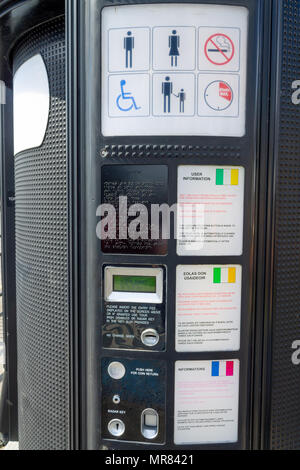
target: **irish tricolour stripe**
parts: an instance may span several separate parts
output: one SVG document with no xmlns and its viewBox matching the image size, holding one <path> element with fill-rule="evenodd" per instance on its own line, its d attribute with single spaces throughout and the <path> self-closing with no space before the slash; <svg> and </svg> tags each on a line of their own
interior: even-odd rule
<svg viewBox="0 0 300 470">
<path fill-rule="evenodd" d="M 239 170 L 237 169 L 217 169 L 216 172 L 216 185 L 220 186 L 227 185 L 238 186 L 239 182 Z"/>
<path fill-rule="evenodd" d="M 214 270 L 213 275 L 214 273 L 213 280 L 214 284 L 231 283 L 236 283 L 236 268 L 224 267 L 226 268 L 214 268 Z"/>
</svg>

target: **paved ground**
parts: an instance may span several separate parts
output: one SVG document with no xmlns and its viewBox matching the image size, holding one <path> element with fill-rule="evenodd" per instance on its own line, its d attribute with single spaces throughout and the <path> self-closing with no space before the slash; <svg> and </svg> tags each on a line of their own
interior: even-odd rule
<svg viewBox="0 0 300 470">
<path fill-rule="evenodd" d="M 15 442 L 11 443 L 10 443 L 3 449 L 1 450 L 10 451 L 14 451 L 19 450 L 19 448 L 18 443 L 13 443 Z"/>
</svg>

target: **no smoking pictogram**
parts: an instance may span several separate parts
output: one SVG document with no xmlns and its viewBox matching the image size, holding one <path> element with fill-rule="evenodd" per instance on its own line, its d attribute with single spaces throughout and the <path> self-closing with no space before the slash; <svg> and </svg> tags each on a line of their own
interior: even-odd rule
<svg viewBox="0 0 300 470">
<path fill-rule="evenodd" d="M 215 65 L 220 66 L 228 64 L 233 58 L 235 53 L 235 47 L 233 42 L 229 36 L 222 34 L 217 33 L 210 36 L 206 42 L 205 47 L 205 55 L 209 62 Z"/>
</svg>

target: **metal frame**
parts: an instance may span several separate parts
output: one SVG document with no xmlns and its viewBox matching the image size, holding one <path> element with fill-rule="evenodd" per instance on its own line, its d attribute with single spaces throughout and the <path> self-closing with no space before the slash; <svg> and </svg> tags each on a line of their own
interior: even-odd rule
<svg viewBox="0 0 300 470">
<path fill-rule="evenodd" d="M 14 163 L 11 158 L 13 141 L 12 136 L 12 115 L 9 110 L 12 109 L 12 92 L 10 88 L 11 82 L 6 82 L 6 105 L 0 105 L 0 156 L 2 171 L 1 180 L 2 178 L 2 212 L 1 216 L 2 220 L 2 268 L 3 303 L 4 325 L 4 332 L 6 355 L 6 362 L 4 368 L 4 384 L 2 392 L 2 416 L 0 416 L 0 423 L 1 427 L 0 432 L 10 440 L 17 440 L 18 418 L 17 391 L 17 353 L 16 330 L 16 300 L 15 277 L 15 259 L 14 236 Z"/>
<path fill-rule="evenodd" d="M 96 290 L 89 287 L 101 281 L 101 267 L 104 262 L 114 264 L 119 262 L 117 255 L 100 255 L 100 248 L 93 229 L 99 199 L 101 165 L 119 163 L 169 164 L 171 178 L 176 180 L 175 166 L 165 155 L 170 147 L 177 163 L 199 164 L 199 157 L 195 153 L 201 154 L 201 164 L 211 164 L 213 154 L 216 164 L 232 164 L 234 160 L 221 154 L 226 146 L 229 153 L 238 146 L 242 164 L 246 161 L 252 177 L 247 182 L 245 207 L 249 219 L 246 221 L 244 256 L 236 258 L 219 257 L 205 259 L 206 263 L 229 264 L 232 261 L 243 266 L 243 327 L 246 333 L 241 355 L 244 379 L 240 390 L 247 403 L 241 404 L 239 445 L 213 446 L 200 446 L 201 448 L 226 449 L 269 447 L 270 412 L 268 400 L 271 382 L 269 362 L 272 347 L 272 308 L 273 267 L 272 268 L 273 246 L 274 246 L 274 176 L 277 165 L 274 160 L 273 138 L 279 104 L 277 95 L 278 71 L 280 66 L 280 22 L 283 3 L 275 0 L 204 0 L 198 3 L 244 5 L 250 8 L 251 36 L 249 41 L 249 60 L 256 72 L 249 74 L 247 132 L 243 139 L 225 138 L 105 138 L 100 135 L 100 117 L 96 111 L 100 102 L 100 88 L 97 74 L 100 73 L 100 8 L 113 5 L 110 0 L 3 0 L 0 2 L 0 78 L 6 82 L 7 106 L 1 106 L 1 165 L 2 165 L 3 283 L 7 356 L 6 377 L 8 381 L 8 395 L 3 397 L 6 404 L 9 399 L 10 430 L 8 420 L 4 422 L 11 439 L 17 439 L 16 318 L 15 318 L 14 252 L 8 249 L 8 240 L 14 239 L 14 197 L 13 166 L 11 158 L 12 119 L 11 73 L 8 54 L 15 42 L 28 29 L 62 12 L 66 3 L 68 132 L 69 131 L 68 151 L 69 149 L 70 293 L 70 334 L 72 339 L 71 395 L 72 396 L 71 422 L 72 448 L 98 449 L 100 444 L 99 422 L 102 409 L 100 403 L 100 302 Z M 180 260 L 180 264 L 192 262 L 187 258 L 171 259 L 176 244 L 169 243 L 169 256 L 155 259 L 155 264 L 166 263 L 173 269 Z M 175 373 L 170 368 L 167 382 L 170 397 L 167 410 L 169 431 L 172 428 L 172 385 Z M 159 353 L 159 357 L 171 362 L 183 356 L 174 352 L 174 343 L 171 342 L 167 353 Z M 127 256 L 121 260 L 127 264 L 148 263 L 148 257 Z M 155 156 L 137 158 L 133 154 L 147 144 Z M 132 351 L 104 352 L 110 357 L 132 357 Z M 184 357 L 191 360 L 200 358 L 211 359 L 211 354 L 185 354 Z M 174 325 L 168 321 L 168 338 L 174 337 Z M 133 448 L 126 443 L 115 443 L 114 447 L 122 449 Z M 149 353 L 135 352 L 136 357 L 149 359 Z M 176 202 L 176 190 L 171 188 L 171 202 Z M 112 2 L 115 5 L 131 4 L 130 0 Z M 184 0 L 164 0 L 164 3 L 184 3 Z M 174 300 L 169 292 L 168 303 L 174 309 Z M 224 353 L 214 353 L 214 359 L 223 359 Z M 156 3 L 155 0 L 138 0 L 136 3 Z M 174 273 L 169 273 L 170 282 L 175 282 Z M 237 354 L 226 354 L 226 358 L 236 358 Z M 199 446 L 183 446 L 194 451 Z M 275 75 L 277 82 L 270 87 Z M 142 449 L 143 445 L 136 445 L 135 449 Z M 169 442 L 169 448 L 178 449 Z M 105 161 L 101 155 L 109 155 Z M 195 264 L 204 261 L 194 259 Z M 127 151 L 132 158 L 124 156 Z"/>
<path fill-rule="evenodd" d="M 270 357 L 272 345 L 272 305 L 270 295 L 272 288 L 274 235 L 274 220 L 273 216 L 274 206 L 274 160 L 273 155 L 274 141 L 271 137 L 274 131 L 274 122 L 278 108 L 278 98 L 276 94 L 276 82 L 278 78 L 275 70 L 277 66 L 279 45 L 281 39 L 280 26 L 279 28 L 281 9 L 280 2 L 272 0 L 264 4 L 264 48 L 262 52 L 263 56 L 264 69 L 262 74 L 261 99 L 262 103 L 270 102 L 270 106 L 261 107 L 261 120 L 259 133 L 261 158 L 259 168 L 259 183 L 257 195 L 258 214 L 257 227 L 257 242 L 256 259 L 261 260 L 254 265 L 257 272 L 257 280 L 255 289 L 256 297 L 256 320 L 254 325 L 255 337 L 255 343 L 253 343 L 254 358 L 253 377 L 253 400 L 252 445 L 253 449 L 269 449 L 268 438 L 269 430 L 268 425 L 270 410 Z"/>
<path fill-rule="evenodd" d="M 263 1 L 208 0 L 198 3 L 239 5 L 249 7 L 250 32 L 248 53 L 247 116 L 246 134 L 244 138 L 175 137 L 130 137 L 106 138 L 100 135 L 100 89 L 99 85 L 101 62 L 99 55 L 101 9 L 112 4 L 105 0 L 77 1 L 69 9 L 69 20 L 76 43 L 72 46 L 73 56 L 72 60 L 77 72 L 77 87 L 80 96 L 75 96 L 74 111 L 78 118 L 75 129 L 80 171 L 80 187 L 87 190 L 81 194 L 80 207 L 81 221 L 80 246 L 80 299 L 82 315 L 80 320 L 84 326 L 81 332 L 81 382 L 83 386 L 81 401 L 89 404 L 88 409 L 82 405 L 81 448 L 98 449 L 100 444 L 103 448 L 111 447 L 128 450 L 129 443 L 100 441 L 100 403 L 99 398 L 101 391 L 100 356 L 115 358 L 136 357 L 140 359 L 150 359 L 149 354 L 141 351 L 110 351 L 101 349 L 100 326 L 101 298 L 90 286 L 100 284 L 102 264 L 120 264 L 120 255 L 101 255 L 100 242 L 96 239 L 94 231 L 96 209 L 100 202 L 101 166 L 107 164 L 168 164 L 170 179 L 176 181 L 176 164 L 211 164 L 224 165 L 240 164 L 245 166 L 247 171 L 245 211 L 244 252 L 242 257 L 221 257 L 193 258 L 194 264 L 239 264 L 243 265 L 242 332 L 242 350 L 238 353 L 187 353 L 183 355 L 175 352 L 174 323 L 169 313 L 168 332 L 169 343 L 167 353 L 157 353 L 155 358 L 169 361 L 167 388 L 167 437 L 166 449 L 179 449 L 172 443 L 174 362 L 178 360 L 240 359 L 242 367 L 239 441 L 236 445 L 184 446 L 183 449 L 245 449 L 251 447 L 252 439 L 251 419 L 252 415 L 252 382 L 254 350 L 255 272 L 254 266 L 256 249 L 257 199 L 259 160 L 259 148 L 257 144 L 261 124 L 259 120 L 261 105 L 260 85 L 259 80 L 262 74 L 262 51 L 264 39 L 262 35 L 265 5 Z M 172 240 L 169 244 L 169 254 L 165 257 L 155 257 L 155 264 L 168 264 L 168 278 L 171 286 L 175 284 L 175 269 L 177 264 L 191 264 L 191 258 L 176 256 L 176 242 Z M 147 264 L 150 260 L 145 256 L 122 256 L 122 264 Z M 170 311 L 175 311 L 174 298 L 169 289 L 167 298 Z M 154 155 L 147 158 L 138 149 L 149 146 Z M 176 185 L 170 187 L 170 204 L 176 202 Z M 233 149 L 240 157 L 229 157 L 224 148 Z M 131 4 L 125 0 L 117 1 L 114 5 Z M 186 3 L 172 0 L 167 0 L 162 3 Z M 133 449 L 143 449 L 144 445 L 136 444 Z M 135 3 L 156 3 L 144 0 Z M 167 155 L 173 152 L 172 159 Z"/>
</svg>

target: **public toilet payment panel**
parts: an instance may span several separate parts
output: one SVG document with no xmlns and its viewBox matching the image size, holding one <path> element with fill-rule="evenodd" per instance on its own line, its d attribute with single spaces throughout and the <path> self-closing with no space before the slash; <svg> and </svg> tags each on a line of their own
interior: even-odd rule
<svg viewBox="0 0 300 470">
<path fill-rule="evenodd" d="M 98 174 L 99 222 L 97 233 L 99 239 L 98 267 L 101 290 L 98 301 L 101 335 L 101 444 L 103 448 L 145 447 L 170 448 L 204 448 L 213 445 L 224 448 L 244 448 L 248 446 L 249 397 L 251 364 L 249 354 L 251 322 L 251 254 L 253 246 L 253 208 L 255 153 L 256 100 L 257 64 L 248 57 L 256 54 L 260 38 L 253 40 L 257 15 L 255 2 L 244 2 L 245 6 L 236 6 L 230 1 L 225 4 L 183 3 L 107 6 L 100 8 L 101 14 L 101 101 Z"/>
</svg>

